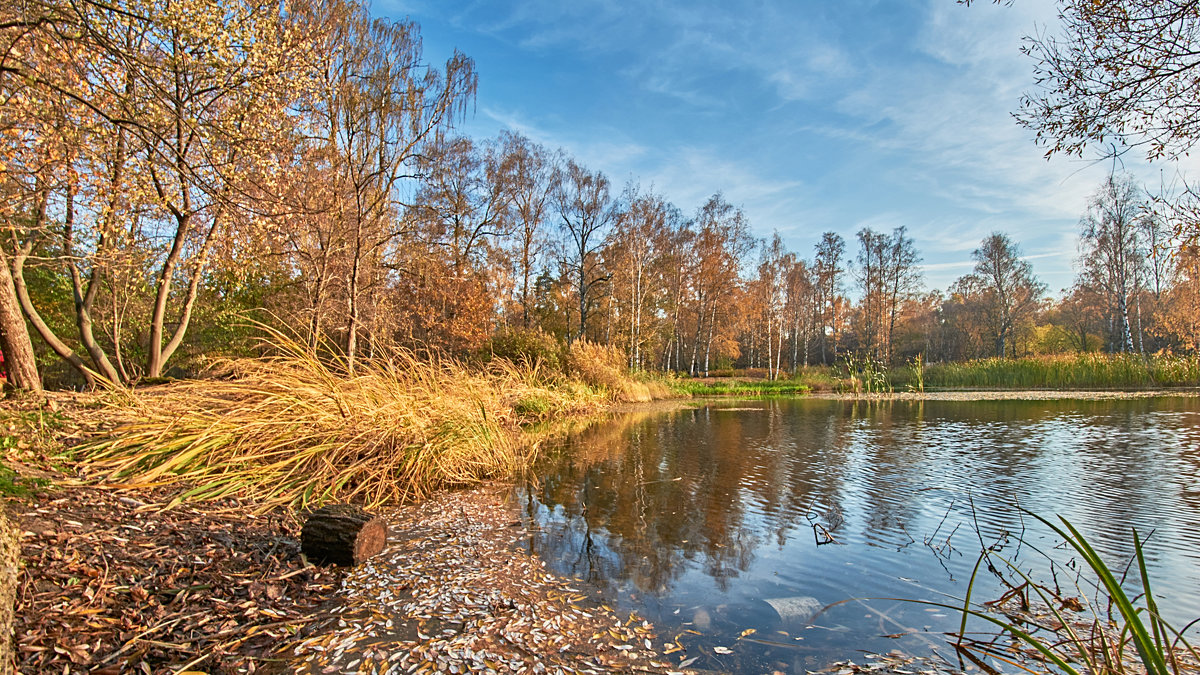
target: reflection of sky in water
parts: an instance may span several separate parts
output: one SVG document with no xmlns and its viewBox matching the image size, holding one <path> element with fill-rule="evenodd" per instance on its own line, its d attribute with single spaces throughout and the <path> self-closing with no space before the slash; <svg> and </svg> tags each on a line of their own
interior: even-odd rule
<svg viewBox="0 0 1200 675">
<path fill-rule="evenodd" d="M 1064 563 L 1071 559 L 1038 525 L 1013 509 L 1013 500 L 1037 513 L 1071 518 L 1113 567 L 1124 566 L 1132 552 L 1130 528 L 1151 536 L 1148 562 L 1169 619 L 1181 626 L 1200 614 L 1200 488 L 1196 481 L 1200 452 L 1200 399 L 1114 401 L 859 403 L 815 399 L 720 403 L 695 410 L 620 416 L 572 436 L 542 469 L 540 482 L 522 493 L 527 516 L 541 525 L 529 544 L 555 569 L 590 581 L 614 602 L 654 620 L 664 634 L 697 628 L 706 645 L 730 645 L 741 630 L 752 626 L 772 644 L 740 642 L 733 656 L 694 665 L 747 671 L 814 668 L 861 650 L 923 652 L 946 641 L 938 632 L 958 628 L 955 615 L 898 601 L 844 602 L 828 609 L 810 623 L 781 624 L 766 599 L 812 597 L 824 604 L 864 597 L 941 599 L 961 594 L 981 546 L 1024 531 L 1027 546 L 1010 539 L 1002 554 L 1019 556 L 1021 568 L 1041 574 L 1049 567 L 1033 546 Z M 977 599 L 993 599 L 1003 588 L 990 576 L 977 586 Z M 933 632 L 896 639 L 907 629 Z"/>
</svg>

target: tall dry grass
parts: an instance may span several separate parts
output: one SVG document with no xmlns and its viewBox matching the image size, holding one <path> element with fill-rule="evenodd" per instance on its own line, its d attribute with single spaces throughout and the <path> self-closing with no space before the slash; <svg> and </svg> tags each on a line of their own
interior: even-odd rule
<svg viewBox="0 0 1200 675">
<path fill-rule="evenodd" d="M 617 348 L 584 340 L 577 340 L 570 345 L 567 355 L 567 371 L 568 375 L 599 391 L 612 400 L 624 402 L 643 402 L 671 397 L 671 390 L 661 382 L 650 378 L 637 379 L 629 374 L 624 353 Z"/>
<path fill-rule="evenodd" d="M 300 506 L 331 500 L 361 502 L 369 505 L 418 499 L 437 489 L 512 474 L 530 463 L 538 445 L 520 432 L 520 425 L 602 406 L 605 395 L 555 374 L 497 359 L 484 370 L 472 370 L 453 360 L 423 359 L 403 350 L 359 364 L 352 376 L 343 361 L 317 359 L 301 343 L 277 332 L 268 332 L 272 357 L 224 362 L 225 378 L 185 382 L 139 390 L 114 390 L 100 400 L 118 423 L 106 438 L 81 447 L 79 458 L 90 475 L 113 482 L 137 485 L 189 485 L 178 499 L 213 499 L 234 495 L 252 500 L 265 509 L 284 504 Z"/>
</svg>

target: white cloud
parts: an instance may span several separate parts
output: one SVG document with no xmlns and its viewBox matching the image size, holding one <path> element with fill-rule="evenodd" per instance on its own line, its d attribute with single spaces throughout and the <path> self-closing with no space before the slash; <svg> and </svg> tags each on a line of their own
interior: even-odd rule
<svg viewBox="0 0 1200 675">
<path fill-rule="evenodd" d="M 1088 198 L 1113 165 L 1059 157 L 1049 161 L 1010 114 L 1033 83 L 1033 62 L 1019 53 L 1020 37 L 1056 23 L 1055 3 L 1030 1 L 1006 6 L 980 1 L 968 8 L 948 0 L 859 3 L 631 0 L 525 1 L 513 4 L 478 0 L 464 7 L 430 4 L 417 12 L 457 12 L 451 21 L 463 31 L 506 46 L 514 63 L 533 63 L 525 77 L 578 72 L 554 70 L 544 62 L 582 63 L 597 78 L 555 100 L 483 100 L 470 130 L 486 136 L 510 127 L 551 148 L 563 147 L 591 168 L 604 170 L 618 185 L 631 178 L 650 184 L 689 214 L 715 191 L 746 210 L 759 237 L 780 229 L 791 248 L 806 256 L 822 230 L 840 231 L 853 252 L 855 231 L 867 225 L 884 232 L 905 224 L 926 259 L 930 286 L 944 287 L 985 235 L 1002 230 L 1019 243 L 1052 288 L 1069 278 L 1078 222 Z M 1148 166 L 1128 157 L 1123 168 L 1157 186 L 1161 170 L 1173 174 L 1173 164 Z M 423 0 L 382 0 L 410 9 Z M 1180 166 L 1200 169 L 1200 158 L 1185 160 Z M 603 96 L 629 99 L 609 106 Z"/>
</svg>

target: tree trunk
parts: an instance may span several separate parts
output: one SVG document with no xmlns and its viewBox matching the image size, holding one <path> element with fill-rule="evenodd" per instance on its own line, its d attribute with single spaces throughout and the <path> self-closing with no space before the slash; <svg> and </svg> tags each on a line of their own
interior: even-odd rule
<svg viewBox="0 0 1200 675">
<path fill-rule="evenodd" d="M 313 512 L 302 527 L 302 551 L 312 562 L 348 566 L 357 565 L 381 552 L 386 544 L 388 534 L 386 524 L 382 518 L 372 516 L 361 508 L 345 504 L 325 506 Z"/>
<path fill-rule="evenodd" d="M 716 305 L 714 301 L 709 324 L 709 328 L 705 346 L 704 369 L 704 376 L 709 378 L 710 368 L 711 345 L 714 333 L 716 310 Z"/>
<path fill-rule="evenodd" d="M 782 357 L 784 342 L 783 317 L 780 315 L 778 338 L 776 353 L 775 378 L 779 380 L 782 364 Z"/>
<path fill-rule="evenodd" d="M 28 242 L 13 256 L 11 278 L 14 282 L 17 296 L 23 311 L 41 337 L 61 358 L 69 363 L 83 378 L 88 387 L 95 386 L 95 376 L 86 366 L 81 358 L 57 336 L 45 322 L 33 304 L 23 277 L 23 267 L 32 245 Z"/>
<path fill-rule="evenodd" d="M 75 213 L 74 206 L 75 185 L 69 182 L 66 197 L 64 232 L 64 252 L 67 258 L 67 266 L 72 286 L 76 324 L 82 344 L 102 376 L 115 384 L 120 382 L 119 375 L 94 337 L 91 312 L 98 289 L 97 278 L 98 270 L 93 266 L 85 291 L 80 272 L 73 258 Z M 98 247 L 103 248 L 103 236 Z"/>
<path fill-rule="evenodd" d="M 358 299 L 360 276 L 361 252 L 361 243 L 356 243 L 349 282 L 348 295 L 347 338 L 346 356 L 347 368 L 350 374 L 354 374 L 358 344 L 359 305 Z"/>
<path fill-rule="evenodd" d="M 0 250 L 0 348 L 3 352 L 4 362 L 9 382 L 16 388 L 39 395 L 43 392 L 32 344 L 20 305 L 6 255 Z"/>
</svg>

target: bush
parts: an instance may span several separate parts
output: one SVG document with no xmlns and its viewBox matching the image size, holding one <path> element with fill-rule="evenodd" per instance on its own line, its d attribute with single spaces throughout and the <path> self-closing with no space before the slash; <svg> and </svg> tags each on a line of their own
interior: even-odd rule
<svg viewBox="0 0 1200 675">
<path fill-rule="evenodd" d="M 570 376 L 577 378 L 589 386 L 611 392 L 619 392 L 626 377 L 625 356 L 616 348 L 584 340 L 577 340 L 569 346 L 567 358 L 567 371 Z"/>
<path fill-rule="evenodd" d="M 573 342 L 568 351 L 567 370 L 569 375 L 590 387 L 602 391 L 611 399 L 626 402 L 643 402 L 666 397 L 671 392 L 662 383 L 645 376 L 636 379 L 628 373 L 625 355 L 617 348 L 583 340 Z"/>
<path fill-rule="evenodd" d="M 492 336 L 487 356 L 504 358 L 514 363 L 541 369 L 563 372 L 562 345 L 557 339 L 539 328 L 503 327 Z"/>
</svg>

